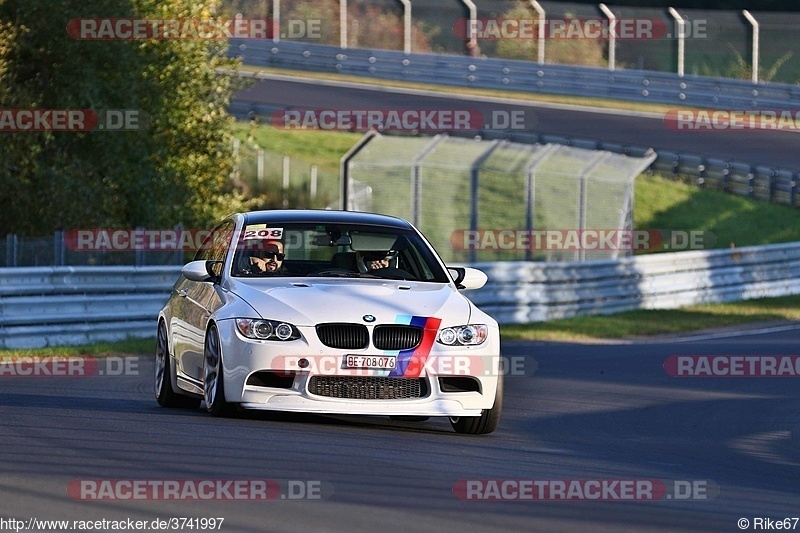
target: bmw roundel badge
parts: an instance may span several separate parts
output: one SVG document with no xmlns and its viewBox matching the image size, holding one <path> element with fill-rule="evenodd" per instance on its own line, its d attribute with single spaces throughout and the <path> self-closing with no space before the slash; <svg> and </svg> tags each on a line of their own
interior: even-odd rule
<svg viewBox="0 0 800 533">
<path fill-rule="evenodd" d="M 362 317 L 364 321 L 370 323 L 375 322 L 376 318 L 375 316 L 371 315 L 367 314 L 369 315 L 365 315 Z"/>
</svg>

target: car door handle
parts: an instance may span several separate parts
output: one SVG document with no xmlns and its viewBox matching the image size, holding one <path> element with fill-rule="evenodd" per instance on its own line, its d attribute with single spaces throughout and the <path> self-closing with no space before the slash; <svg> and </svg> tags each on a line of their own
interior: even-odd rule
<svg viewBox="0 0 800 533">
<path fill-rule="evenodd" d="M 180 297 L 186 298 L 188 295 L 188 291 L 184 289 L 180 289 L 182 290 L 178 290 L 177 292 Z"/>
</svg>

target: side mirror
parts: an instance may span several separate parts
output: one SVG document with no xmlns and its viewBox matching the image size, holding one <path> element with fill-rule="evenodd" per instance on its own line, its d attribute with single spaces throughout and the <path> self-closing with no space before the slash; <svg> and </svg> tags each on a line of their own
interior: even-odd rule
<svg viewBox="0 0 800 533">
<path fill-rule="evenodd" d="M 453 278 L 458 289 L 466 289 L 464 290 L 478 289 L 484 286 L 488 280 L 487 274 L 477 269 L 468 267 L 448 267 L 448 270 Z"/>
<path fill-rule="evenodd" d="M 220 272 L 222 261 L 211 261 L 197 260 L 184 265 L 181 270 L 183 276 L 189 280 L 199 282 L 209 282 L 218 283 L 220 279 Z"/>
<path fill-rule="evenodd" d="M 447 267 L 447 269 L 454 282 L 458 289 L 465 288 L 461 284 L 466 274 L 466 269 L 462 267 Z"/>
</svg>

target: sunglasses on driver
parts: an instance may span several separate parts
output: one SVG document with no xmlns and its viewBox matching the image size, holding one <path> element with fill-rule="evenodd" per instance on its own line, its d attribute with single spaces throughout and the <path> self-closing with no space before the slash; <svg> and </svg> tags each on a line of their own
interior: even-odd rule
<svg viewBox="0 0 800 533">
<path fill-rule="evenodd" d="M 285 253 L 281 253 L 276 251 L 261 251 L 257 253 L 256 252 L 255 257 L 258 257 L 262 259 L 275 259 L 278 261 L 283 261 L 285 257 Z"/>
</svg>

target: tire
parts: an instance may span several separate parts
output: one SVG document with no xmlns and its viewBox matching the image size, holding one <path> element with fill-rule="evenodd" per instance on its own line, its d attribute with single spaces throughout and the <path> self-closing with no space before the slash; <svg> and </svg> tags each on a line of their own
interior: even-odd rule
<svg viewBox="0 0 800 533">
<path fill-rule="evenodd" d="M 196 398 L 187 396 L 174 392 L 172 385 L 172 381 L 171 358 L 169 353 L 166 328 L 164 322 L 159 322 L 157 337 L 157 343 L 155 355 L 154 374 L 154 391 L 156 400 L 162 407 L 169 408 L 184 408 L 195 409 L 200 406 L 200 400 Z"/>
<path fill-rule="evenodd" d="M 220 343 L 216 326 L 212 325 L 208 331 L 204 345 L 203 385 L 204 397 L 207 411 L 213 416 L 219 417 L 230 416 L 235 410 L 235 406 L 225 400 L 223 368 Z"/>
<path fill-rule="evenodd" d="M 450 417 L 450 422 L 452 427 L 457 433 L 464 434 L 488 434 L 494 432 L 498 426 L 502 411 L 503 391 L 503 376 L 502 372 L 498 377 L 497 389 L 494 404 L 492 408 L 482 410 L 481 416 L 473 417 Z"/>
</svg>

